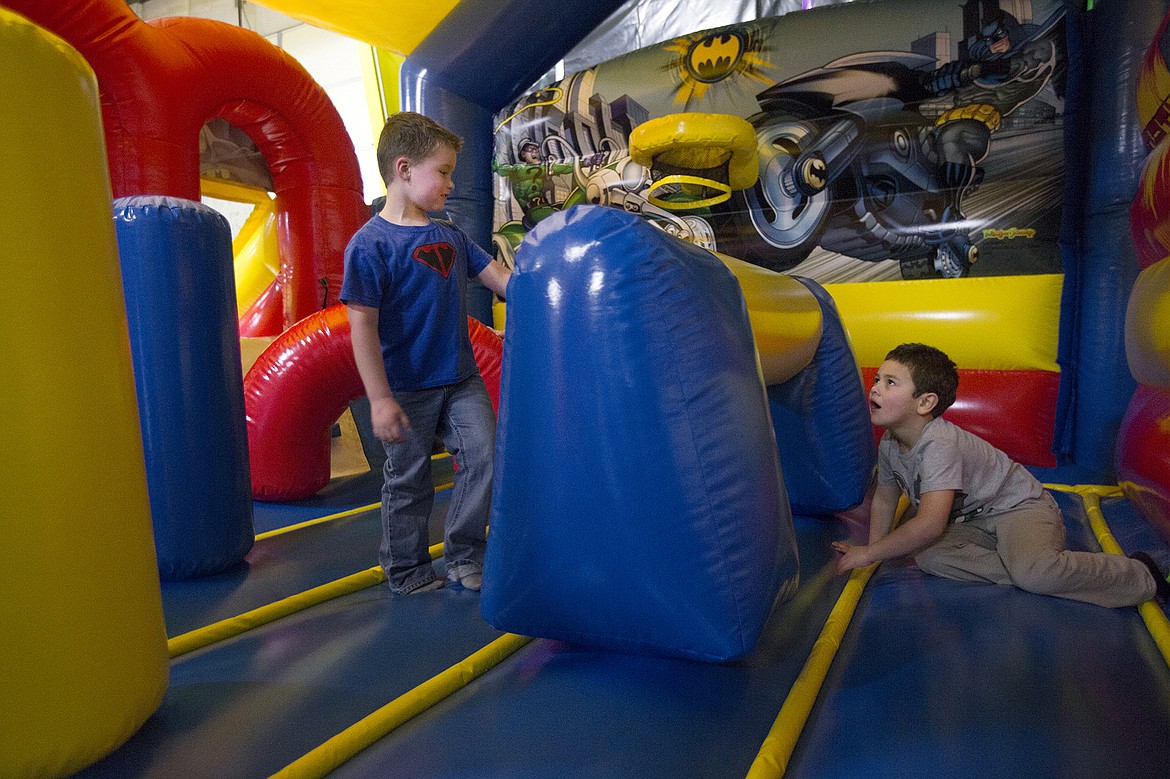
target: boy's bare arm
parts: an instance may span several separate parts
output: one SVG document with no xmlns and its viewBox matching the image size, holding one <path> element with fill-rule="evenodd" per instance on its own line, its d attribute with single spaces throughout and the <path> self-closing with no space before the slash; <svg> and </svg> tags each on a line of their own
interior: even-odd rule
<svg viewBox="0 0 1170 779">
<path fill-rule="evenodd" d="M 487 266 L 476 278 L 479 281 L 494 292 L 499 297 L 506 300 L 506 288 L 511 275 L 512 271 L 496 261 L 492 261 Z"/>
<path fill-rule="evenodd" d="M 871 503 L 869 533 L 869 543 L 871 544 L 883 537 L 890 532 L 900 498 L 901 492 L 897 486 L 878 483 Z"/>
<path fill-rule="evenodd" d="M 915 515 L 870 546 L 873 561 L 883 560 L 915 552 L 935 542 L 945 531 L 949 518 L 955 492 L 951 490 L 938 490 L 925 493 L 920 497 L 918 509 Z"/>
<path fill-rule="evenodd" d="M 410 430 L 409 420 L 391 392 L 382 356 L 378 331 L 379 311 L 375 308 L 353 304 L 347 304 L 352 344 L 356 365 L 371 406 L 371 418 L 374 434 L 380 440 L 393 443 L 403 441 Z"/>
<path fill-rule="evenodd" d="M 879 539 L 866 546 L 856 546 L 843 542 L 834 542 L 832 547 L 844 555 L 837 561 L 837 571 L 841 573 L 876 562 L 912 553 L 928 546 L 941 537 L 948 523 L 954 496 L 954 490 L 938 490 L 922 494 L 920 499 L 917 514 Z"/>
</svg>

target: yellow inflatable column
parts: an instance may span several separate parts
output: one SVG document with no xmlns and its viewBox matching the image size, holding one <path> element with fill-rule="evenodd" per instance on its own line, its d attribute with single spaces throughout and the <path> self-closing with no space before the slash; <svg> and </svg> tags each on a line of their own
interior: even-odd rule
<svg viewBox="0 0 1170 779">
<path fill-rule="evenodd" d="M 0 583 L 0 776 L 65 775 L 87 766 L 122 745 L 159 706 L 168 684 L 166 640 L 152 536 L 142 447 L 96 80 L 83 58 L 63 41 L 0 7 L 0 89 L 6 105 L 0 115 L 0 271 L 7 293 L 0 315 L 0 405 L 6 417 L 0 431 Z"/>
</svg>

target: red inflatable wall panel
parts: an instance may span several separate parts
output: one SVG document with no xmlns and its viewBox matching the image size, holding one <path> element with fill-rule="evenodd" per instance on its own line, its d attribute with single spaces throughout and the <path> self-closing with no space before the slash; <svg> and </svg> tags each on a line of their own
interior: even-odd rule
<svg viewBox="0 0 1170 779">
<path fill-rule="evenodd" d="M 960 381 L 957 401 L 945 414 L 945 418 L 984 439 L 1024 465 L 1039 467 L 1054 467 L 1057 461 L 1049 445 L 1052 440 L 1055 423 L 1055 404 L 1060 374 L 1048 371 L 959 369 Z M 867 393 L 876 373 L 876 368 L 862 368 Z M 880 438 L 881 430 L 875 428 L 875 439 Z"/>
</svg>

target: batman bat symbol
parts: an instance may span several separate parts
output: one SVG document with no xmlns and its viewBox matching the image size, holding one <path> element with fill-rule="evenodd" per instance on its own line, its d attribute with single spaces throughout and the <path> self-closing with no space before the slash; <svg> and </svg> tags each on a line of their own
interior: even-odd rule
<svg viewBox="0 0 1170 779">
<path fill-rule="evenodd" d="M 449 242 L 422 245 L 416 248 L 412 255 L 413 259 L 433 269 L 445 278 L 447 278 L 454 263 L 456 250 Z"/>
</svg>

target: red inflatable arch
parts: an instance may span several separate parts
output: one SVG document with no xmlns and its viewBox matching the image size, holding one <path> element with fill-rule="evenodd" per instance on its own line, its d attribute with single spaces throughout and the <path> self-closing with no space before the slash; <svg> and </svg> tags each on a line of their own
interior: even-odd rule
<svg viewBox="0 0 1170 779">
<path fill-rule="evenodd" d="M 179 17 L 143 23 L 122 0 L 49 3 L 42 0 L 5 0 L 5 5 L 66 40 L 84 56 L 98 77 L 113 196 L 166 195 L 196 200 L 200 199 L 199 131 L 209 119 L 221 117 L 245 132 L 261 150 L 274 179 L 281 266 L 279 295 L 261 296 L 274 306 L 279 301 L 281 316 L 252 310 L 242 317 L 251 335 L 271 335 L 338 300 L 345 244 L 367 217 L 356 154 L 332 101 L 297 62 L 255 33 L 217 21 Z"/>
<path fill-rule="evenodd" d="M 244 389 L 253 497 L 260 500 L 279 501 L 309 497 L 327 485 L 330 478 L 331 427 L 351 401 L 365 394 L 353 355 L 347 310 L 340 304 L 305 318 L 281 334 L 259 357 L 244 379 Z M 469 317 L 468 322 L 474 353 L 494 408 L 498 412 L 503 343 L 493 330 Z"/>
</svg>

